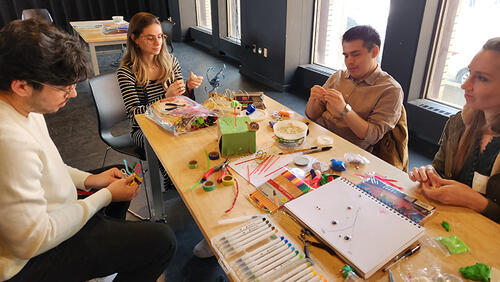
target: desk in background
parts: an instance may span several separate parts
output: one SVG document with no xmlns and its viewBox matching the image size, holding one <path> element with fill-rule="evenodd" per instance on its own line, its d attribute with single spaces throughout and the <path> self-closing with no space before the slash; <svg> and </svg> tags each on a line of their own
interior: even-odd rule
<svg viewBox="0 0 500 282">
<path fill-rule="evenodd" d="M 235 190 L 225 186 L 218 186 L 214 191 L 206 192 L 200 187 L 189 190 L 202 176 L 206 168 L 206 160 L 205 151 L 218 151 L 218 140 L 217 125 L 176 137 L 169 134 L 142 114 L 135 117 L 147 139 L 147 157 L 150 165 L 157 163 L 156 156 L 160 160 L 170 176 L 180 195 L 207 241 L 222 233 L 235 227 L 236 225 L 217 225 L 220 219 L 264 213 L 248 201 L 248 195 L 256 189 L 240 176 L 233 172 L 239 183 L 240 193 L 234 208 L 228 215 L 223 212 L 230 207 L 235 195 Z M 455 234 L 465 242 L 471 249 L 468 253 L 445 257 L 440 250 L 426 245 L 422 245 L 422 249 L 408 260 L 413 270 L 423 269 L 437 264 L 443 273 L 451 273 L 457 275 L 460 267 L 471 265 L 480 262 L 500 270 L 500 225 L 469 209 L 447 206 L 431 203 L 438 208 L 436 212 L 425 224 L 427 238 L 433 238 Z M 334 138 L 333 150 L 313 154 L 314 158 L 326 162 L 333 158 L 343 159 L 344 153 L 348 152 L 361 154 L 370 160 L 370 164 L 357 169 L 351 164 L 341 175 L 357 184 L 362 180 L 356 175 L 374 171 L 382 175 L 398 180 L 398 185 L 406 188 L 405 192 L 427 202 L 423 196 L 417 193 L 417 185 L 409 180 L 407 174 L 316 124 L 312 121 L 309 127 L 310 131 L 304 147 L 314 146 L 316 137 L 322 135 L 328 135 Z M 311 256 L 319 270 L 331 280 L 343 281 L 338 272 L 345 263 L 338 258 L 319 248 L 310 247 Z M 297 238 L 300 233 L 300 226 L 285 214 L 278 212 L 274 217 L 281 229 L 286 231 L 291 239 L 295 239 L 298 246 L 302 245 Z M 257 148 L 262 149 L 273 145 L 273 131 L 269 128 L 268 119 L 259 122 L 260 128 L 257 134 Z M 156 218 L 161 218 L 163 213 L 163 204 L 158 175 L 152 175 L 152 181 L 158 182 L 153 187 L 153 205 Z M 266 96 L 267 113 L 287 108 Z M 387 274 L 380 270 L 370 277 L 369 281 L 388 281 Z M 396 266 L 392 270 L 396 279 L 400 280 L 400 273 L 405 268 Z M 188 169 L 189 160 L 197 160 L 200 164 L 197 169 Z M 450 223 L 452 230 L 448 234 L 441 226 L 442 220 Z M 296 113 L 291 118 L 304 121 L 310 121 Z M 221 163 L 223 159 L 211 162 L 210 166 Z M 153 174 L 155 169 L 151 168 Z"/>
<path fill-rule="evenodd" d="M 79 35 L 88 45 L 93 69 L 95 77 L 99 75 L 99 69 L 97 57 L 97 54 L 106 54 L 121 53 L 123 50 L 112 50 L 102 51 L 96 52 L 96 46 L 104 46 L 121 45 L 126 44 L 127 38 L 127 33 L 118 34 L 114 34 L 104 35 L 102 31 L 102 25 L 108 23 L 112 23 L 112 20 L 100 20 L 98 21 L 74 21 L 69 23 L 72 27 L 75 35 Z"/>
</svg>

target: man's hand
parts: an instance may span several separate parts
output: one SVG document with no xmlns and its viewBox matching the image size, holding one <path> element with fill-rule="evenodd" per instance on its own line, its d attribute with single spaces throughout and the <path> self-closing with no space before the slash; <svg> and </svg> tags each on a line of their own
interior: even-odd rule
<svg viewBox="0 0 500 282">
<path fill-rule="evenodd" d="M 140 191 L 140 187 L 137 183 L 133 183 L 134 176 L 130 176 L 124 179 L 121 179 L 110 184 L 107 188 L 111 193 L 113 202 L 117 202 L 128 201 L 132 200 Z"/>
<path fill-rule="evenodd" d="M 170 85 L 167 90 L 165 95 L 168 99 L 168 97 L 173 97 L 181 95 L 186 92 L 185 87 L 185 85 L 184 80 L 181 79 L 176 81 L 171 84 Z"/>
<path fill-rule="evenodd" d="M 334 89 L 327 89 L 327 94 L 325 95 L 326 107 L 329 112 L 339 114 L 343 112 L 346 106 L 346 103 L 343 97 L 342 93 Z"/>
<path fill-rule="evenodd" d="M 88 176 L 85 180 L 84 182 L 85 188 L 90 189 L 100 189 L 106 187 L 112 183 L 118 180 L 125 178 L 125 176 L 119 169 L 115 168 L 110 169 L 98 174 Z"/>
<path fill-rule="evenodd" d="M 318 85 L 314 85 L 311 89 L 310 94 L 310 99 L 314 100 L 318 100 L 323 101 L 325 96 L 327 93 L 327 91 L 322 87 Z"/>
<path fill-rule="evenodd" d="M 203 80 L 203 78 L 202 76 L 198 76 L 196 75 L 192 72 L 190 72 L 190 76 L 188 80 L 187 81 L 187 88 L 190 89 L 194 89 L 198 88 L 201 84 Z"/>
</svg>

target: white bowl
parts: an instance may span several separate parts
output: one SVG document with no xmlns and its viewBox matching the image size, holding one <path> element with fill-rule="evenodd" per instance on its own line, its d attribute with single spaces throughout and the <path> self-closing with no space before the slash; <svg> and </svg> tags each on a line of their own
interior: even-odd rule
<svg viewBox="0 0 500 282">
<path fill-rule="evenodd" d="M 285 147 L 296 147 L 300 146 L 304 143 L 306 136 L 307 130 L 308 128 L 306 124 L 300 121 L 294 120 L 283 120 L 285 121 L 280 121 L 275 124 L 273 128 L 274 129 L 274 133 L 278 142 L 278 145 Z"/>
</svg>

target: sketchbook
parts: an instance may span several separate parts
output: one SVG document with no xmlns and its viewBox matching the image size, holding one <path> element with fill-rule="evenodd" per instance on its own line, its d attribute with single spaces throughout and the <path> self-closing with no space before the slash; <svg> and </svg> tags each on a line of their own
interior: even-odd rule
<svg viewBox="0 0 500 282">
<path fill-rule="evenodd" d="M 362 181 L 357 187 L 363 190 L 406 217 L 411 219 L 416 222 L 421 224 L 434 213 L 435 207 L 427 204 L 398 190 L 395 188 L 388 185 L 381 180 L 371 176 Z"/>
<path fill-rule="evenodd" d="M 409 218 L 402 215 L 344 178 L 338 178 L 284 205 L 286 211 L 314 234 L 322 241 L 335 251 L 337 255 L 352 267 L 364 278 L 368 278 L 393 258 L 409 247 L 424 234 L 424 228 Z"/>
</svg>

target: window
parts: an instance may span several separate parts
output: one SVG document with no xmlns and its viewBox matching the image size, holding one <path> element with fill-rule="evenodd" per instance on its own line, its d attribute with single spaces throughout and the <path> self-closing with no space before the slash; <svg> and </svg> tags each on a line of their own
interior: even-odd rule
<svg viewBox="0 0 500 282">
<path fill-rule="evenodd" d="M 210 0 L 196 0 L 196 6 L 197 26 L 199 26 L 210 30 L 212 29 L 211 8 Z"/>
<path fill-rule="evenodd" d="M 345 69 L 341 40 L 343 33 L 352 27 L 359 25 L 371 25 L 379 34 L 381 38 L 381 42 L 384 42 L 388 16 L 390 7 L 390 0 L 316 0 L 316 12 L 313 54 L 313 63 L 336 69 Z M 382 46 L 377 60 L 380 62 L 382 54 Z"/>
<path fill-rule="evenodd" d="M 464 92 L 461 88 L 461 84 L 466 80 L 469 74 L 468 69 L 468 65 L 474 56 L 488 39 L 499 36 L 500 16 L 500 0 L 461 0 L 459 1 L 445 1 L 440 14 L 440 19 L 437 28 L 426 85 L 426 98 L 458 108 L 462 108 L 465 103 Z"/>
<path fill-rule="evenodd" d="M 227 0 L 227 4 L 228 26 L 228 37 L 233 38 L 239 40 L 241 39 L 241 29 L 240 4 L 240 0 Z"/>
</svg>

